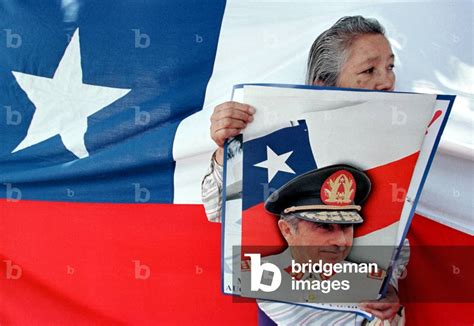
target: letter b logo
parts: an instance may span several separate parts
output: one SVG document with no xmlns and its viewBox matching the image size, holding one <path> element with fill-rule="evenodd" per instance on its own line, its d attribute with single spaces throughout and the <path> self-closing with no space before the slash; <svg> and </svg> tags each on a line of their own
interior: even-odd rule
<svg viewBox="0 0 474 326">
<path fill-rule="evenodd" d="M 265 292 L 272 292 L 278 289 L 281 284 L 282 277 L 279 268 L 275 265 L 271 263 L 267 263 L 261 264 L 260 254 L 245 254 L 246 257 L 250 257 L 251 263 L 251 291 L 257 291 L 261 290 Z M 262 280 L 265 271 L 268 274 L 272 274 L 273 276 L 270 281 L 270 284 L 262 284 Z"/>
</svg>

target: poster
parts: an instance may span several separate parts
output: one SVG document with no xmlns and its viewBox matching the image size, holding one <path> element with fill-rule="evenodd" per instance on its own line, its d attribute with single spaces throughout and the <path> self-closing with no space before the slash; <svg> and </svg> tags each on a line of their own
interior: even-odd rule
<svg viewBox="0 0 474 326">
<path fill-rule="evenodd" d="M 350 310 L 356 307 L 353 303 L 365 299 L 375 299 L 386 291 L 403 240 L 408 228 L 434 153 L 454 100 L 453 96 L 354 90 L 328 89 L 306 86 L 278 85 L 237 85 L 234 90 L 234 99 L 256 107 L 255 121 L 246 128 L 243 133 L 228 143 L 225 171 L 223 262 L 223 293 L 288 302 L 332 309 Z M 342 296 L 322 295 L 321 290 L 291 296 L 292 291 L 270 295 L 249 291 L 250 260 L 246 255 L 250 251 L 261 255 L 263 261 L 276 259 L 286 251 L 287 244 L 278 226 L 278 218 L 264 210 L 264 203 L 273 192 L 303 173 L 336 164 L 350 165 L 366 173 L 372 184 L 372 189 L 361 211 L 365 221 L 354 228 L 350 254 L 344 258 L 353 263 L 375 263 L 379 267 L 374 278 L 367 273 L 363 281 L 354 281 L 352 285 L 353 293 L 344 292 Z M 331 302 L 346 302 L 334 307 Z M 370 278 L 372 287 L 363 282 Z"/>
</svg>

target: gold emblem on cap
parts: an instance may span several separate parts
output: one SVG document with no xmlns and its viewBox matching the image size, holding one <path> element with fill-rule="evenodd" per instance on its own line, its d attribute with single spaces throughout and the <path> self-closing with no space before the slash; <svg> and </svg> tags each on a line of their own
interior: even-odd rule
<svg viewBox="0 0 474 326">
<path fill-rule="evenodd" d="M 354 190 L 355 190 L 353 178 L 349 177 L 346 173 L 341 173 L 334 179 L 328 177 L 327 183 L 329 187 L 324 189 L 324 193 L 326 197 L 322 200 L 326 203 L 339 204 L 349 204 L 352 202 Z M 338 191 L 341 184 L 343 187 L 343 191 Z"/>
</svg>

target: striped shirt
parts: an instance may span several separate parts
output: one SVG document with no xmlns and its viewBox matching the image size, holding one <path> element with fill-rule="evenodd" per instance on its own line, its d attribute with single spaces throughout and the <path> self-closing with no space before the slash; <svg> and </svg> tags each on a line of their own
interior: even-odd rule
<svg viewBox="0 0 474 326">
<path fill-rule="evenodd" d="M 223 166 L 218 163 L 215 159 L 215 151 L 211 159 L 211 163 L 206 174 L 203 179 L 201 185 L 201 196 L 204 206 L 207 218 L 210 222 L 214 222 L 221 223 L 222 196 L 223 182 Z"/>
<path fill-rule="evenodd" d="M 258 300 L 259 307 L 278 325 L 360 325 L 364 322 L 365 318 L 359 315 L 354 313 L 316 309 L 293 304 Z"/>
</svg>

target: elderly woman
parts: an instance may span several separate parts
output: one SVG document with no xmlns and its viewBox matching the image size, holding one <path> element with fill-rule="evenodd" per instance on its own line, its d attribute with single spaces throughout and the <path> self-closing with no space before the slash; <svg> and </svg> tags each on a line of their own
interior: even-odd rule
<svg viewBox="0 0 474 326">
<path fill-rule="evenodd" d="M 330 28 L 321 34 L 313 43 L 308 58 L 306 83 L 311 85 L 332 86 L 347 88 L 358 88 L 374 90 L 393 91 L 395 82 L 394 65 L 394 56 L 389 43 L 384 34 L 384 29 L 376 19 L 367 19 L 361 16 L 342 17 Z M 211 117 L 211 136 L 218 147 L 212 157 L 210 169 L 202 181 L 202 198 L 208 219 L 214 222 L 220 222 L 222 180 L 223 146 L 226 139 L 240 134 L 247 124 L 252 122 L 255 109 L 248 105 L 236 102 L 229 101 L 216 106 Z M 331 324 L 336 321 L 340 323 L 354 325 L 363 323 L 363 318 L 351 313 L 317 310 L 307 308 L 297 307 L 308 311 L 304 314 L 307 321 L 318 324 Z M 394 288 L 390 286 L 387 298 L 381 301 L 362 304 L 361 307 L 381 319 L 392 319 L 400 308 Z M 299 314 L 293 309 L 289 308 L 290 313 L 285 315 L 281 311 L 292 305 L 282 304 L 281 309 L 272 309 L 271 306 L 277 303 L 259 303 L 260 307 L 271 317 L 280 324 L 292 324 L 297 321 L 292 319 Z M 279 318 L 275 319 L 271 311 L 276 312 Z"/>
</svg>

